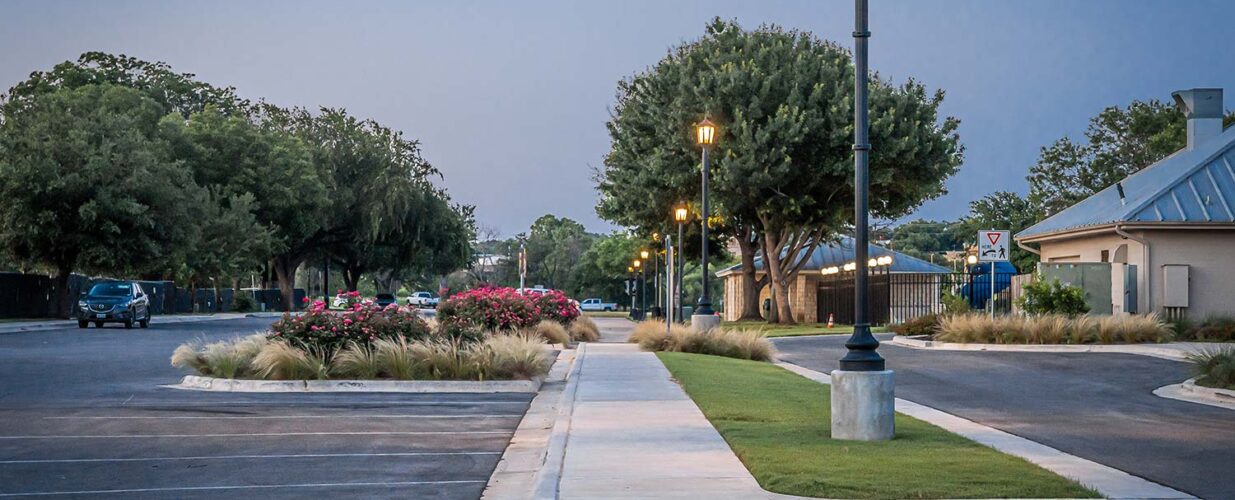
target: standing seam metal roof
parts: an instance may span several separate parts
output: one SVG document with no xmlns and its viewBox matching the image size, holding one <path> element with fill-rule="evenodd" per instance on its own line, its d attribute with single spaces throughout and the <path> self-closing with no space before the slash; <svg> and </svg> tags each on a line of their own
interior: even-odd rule
<svg viewBox="0 0 1235 500">
<path fill-rule="evenodd" d="M 1121 202 L 1117 187 L 1113 185 L 1042 221 L 1016 234 L 1018 239 L 1106 224 L 1131 222 L 1206 223 L 1235 223 L 1235 127 L 1231 127 L 1218 136 L 1197 146 L 1191 150 L 1181 150 L 1138 172 L 1134 173 L 1121 181 L 1125 196 Z"/>
<path fill-rule="evenodd" d="M 818 271 L 826 267 L 835 266 L 841 266 L 855 259 L 854 243 L 852 237 L 842 237 L 839 241 L 804 249 L 800 252 L 811 251 L 810 260 L 803 266 L 802 271 Z M 869 257 L 873 258 L 887 255 L 891 255 L 893 260 L 889 270 L 893 273 L 952 273 L 950 269 L 898 252 L 869 243 L 868 248 Z M 717 275 L 740 271 L 742 266 L 738 264 L 717 272 Z M 758 270 L 763 270 L 762 258 L 756 257 L 754 267 Z"/>
</svg>

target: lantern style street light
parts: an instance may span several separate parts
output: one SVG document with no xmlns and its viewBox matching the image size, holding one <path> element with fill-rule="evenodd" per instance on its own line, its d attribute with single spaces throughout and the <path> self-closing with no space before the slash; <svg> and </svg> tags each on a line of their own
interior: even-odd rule
<svg viewBox="0 0 1235 500">
<path fill-rule="evenodd" d="M 689 211 L 685 204 L 683 204 L 674 209 L 674 219 L 677 223 L 678 227 L 678 247 L 677 268 L 675 274 L 675 283 L 672 284 L 675 290 L 675 301 L 677 318 L 679 322 L 684 322 L 685 319 L 683 315 L 684 311 L 682 299 L 682 276 L 684 269 L 684 256 L 683 252 L 684 230 L 684 225 L 687 221 L 689 216 Z"/>
<path fill-rule="evenodd" d="M 702 293 L 699 299 L 697 308 L 692 317 L 692 323 L 697 331 L 705 331 L 719 325 L 719 320 L 715 317 L 711 305 L 709 287 L 708 248 L 708 225 L 710 216 L 708 199 L 709 189 L 709 152 L 715 144 L 717 130 L 715 124 L 705 117 L 702 121 L 695 125 L 697 144 L 701 147 L 702 179 L 701 206 L 701 243 Z"/>
</svg>

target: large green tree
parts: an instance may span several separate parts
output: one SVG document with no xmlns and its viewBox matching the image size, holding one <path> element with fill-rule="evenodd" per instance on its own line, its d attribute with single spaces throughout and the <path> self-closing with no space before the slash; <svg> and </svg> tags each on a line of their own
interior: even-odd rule
<svg viewBox="0 0 1235 500">
<path fill-rule="evenodd" d="M 1042 149 L 1037 163 L 1031 167 L 1027 179 L 1030 185 L 1029 201 L 1040 208 L 1042 216 L 1049 216 L 1066 208 L 1185 147 L 1187 137 L 1185 116 L 1176 106 L 1158 100 L 1134 101 L 1125 107 L 1110 106 L 1092 118 L 1084 134 L 1085 139 L 1079 142 L 1065 137 Z M 1228 114 L 1224 120 L 1225 125 L 1235 124 L 1235 114 Z"/>
<path fill-rule="evenodd" d="M 58 88 L 4 103 L 0 134 L 0 244 L 19 260 L 55 270 L 59 297 L 55 313 L 62 316 L 69 312 L 68 277 L 75 270 L 106 273 L 141 273 L 167 269 L 183 259 L 185 247 L 197 239 L 198 229 L 192 218 L 199 189 L 185 168 L 169 156 L 167 144 L 158 135 L 158 124 L 165 112 L 164 106 L 139 90 L 107 83 Z"/>
<path fill-rule="evenodd" d="M 851 222 L 853 201 L 852 130 L 854 70 L 847 50 L 804 32 L 765 26 L 747 32 L 735 23 L 716 20 L 709 25 L 704 38 L 677 47 L 654 67 L 619 84 L 618 101 L 609 128 L 613 144 L 598 178 L 602 198 L 598 213 L 620 224 L 647 225 L 663 219 L 676 200 L 697 198 L 699 173 L 698 148 L 692 141 L 692 124 L 707 116 L 720 125 L 720 135 L 713 153 L 711 197 L 738 241 L 747 273 L 743 280 L 747 297 L 758 297 L 752 266 L 756 248 L 763 257 L 777 308 L 773 320 L 792 323 L 787 288 L 808 258 L 806 250 L 844 229 Z M 938 117 L 943 92 L 930 93 L 916 81 L 897 86 L 875 74 L 871 81 L 871 213 L 878 217 L 898 217 L 944 192 L 943 181 L 958 169 L 962 156 L 955 119 Z"/>
</svg>

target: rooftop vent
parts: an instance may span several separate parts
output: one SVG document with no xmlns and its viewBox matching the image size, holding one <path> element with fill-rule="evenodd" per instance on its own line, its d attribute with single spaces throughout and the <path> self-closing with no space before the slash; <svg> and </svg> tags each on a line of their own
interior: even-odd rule
<svg viewBox="0 0 1235 500">
<path fill-rule="evenodd" d="M 1172 92 L 1176 104 L 1184 113 L 1187 120 L 1187 149 L 1192 149 L 1221 134 L 1222 130 L 1223 106 L 1223 92 L 1221 88 L 1196 88 Z"/>
</svg>

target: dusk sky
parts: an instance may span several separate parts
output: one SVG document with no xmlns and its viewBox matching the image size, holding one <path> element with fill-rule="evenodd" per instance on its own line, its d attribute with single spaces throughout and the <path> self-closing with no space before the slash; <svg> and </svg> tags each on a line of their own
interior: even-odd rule
<svg viewBox="0 0 1235 500">
<path fill-rule="evenodd" d="M 422 141 L 426 157 L 446 174 L 445 184 L 456 201 L 476 205 L 478 222 L 507 236 L 525 230 L 535 218 L 547 212 L 576 219 L 597 233 L 614 228 L 596 216 L 593 175 L 609 145 L 604 126 L 618 81 L 657 62 L 672 45 L 699 37 L 711 17 L 734 18 L 749 29 L 766 22 L 808 31 L 851 48 L 852 1 L 548 1 L 235 2 L 0 1 L 0 86 L 6 89 L 29 74 L 95 49 L 164 62 L 214 84 L 235 86 L 242 95 L 286 106 L 340 106 L 359 116 L 373 118 Z M 1080 136 L 1090 117 L 1105 107 L 1151 97 L 1168 101 L 1172 90 L 1194 87 L 1225 87 L 1229 110 L 1235 100 L 1235 67 L 1231 31 L 1235 1 L 905 1 L 871 0 L 871 67 L 899 83 L 909 76 L 947 92 L 943 112 L 961 119 L 960 136 L 967 150 L 964 166 L 948 183 L 949 194 L 924 205 L 913 217 L 952 219 L 965 213 L 969 202 L 995 190 L 1026 191 L 1024 177 L 1041 147 L 1064 135 Z"/>
</svg>

